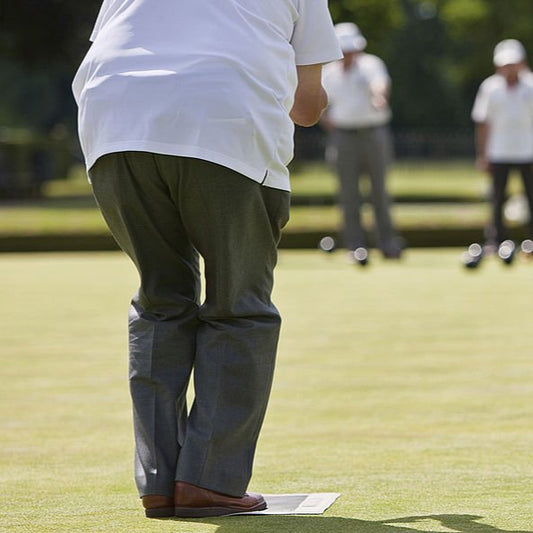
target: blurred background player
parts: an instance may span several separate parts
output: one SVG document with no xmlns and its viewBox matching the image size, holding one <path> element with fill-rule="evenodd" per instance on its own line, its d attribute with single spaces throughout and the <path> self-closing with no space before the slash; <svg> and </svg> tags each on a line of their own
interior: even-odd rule
<svg viewBox="0 0 533 533">
<path fill-rule="evenodd" d="M 336 157 L 336 166 L 340 184 L 340 197 L 344 218 L 344 245 L 349 250 L 351 259 L 362 264 L 358 257 L 365 255 L 367 244 L 361 220 L 362 198 L 360 188 L 360 176 L 364 173 L 369 175 L 371 187 L 371 199 L 375 216 L 376 244 L 381 250 L 385 258 L 400 258 L 401 250 L 390 215 L 390 202 L 386 187 L 386 173 L 392 158 L 391 136 L 388 125 L 391 118 L 391 111 L 388 104 L 390 89 L 390 78 L 384 62 L 376 56 L 364 52 L 367 42 L 355 23 L 337 23 L 335 30 L 344 56 L 342 60 L 327 65 L 324 71 L 323 83 L 329 97 L 329 107 L 323 118 L 323 126 L 332 133 Z"/>
<path fill-rule="evenodd" d="M 496 73 L 483 81 L 478 90 L 471 116 L 476 125 L 476 142 L 477 158 L 476 163 L 479 169 L 490 174 L 492 182 L 492 218 L 486 232 L 486 242 L 491 247 L 496 247 L 509 238 L 503 216 L 503 210 L 508 177 L 511 169 L 518 169 L 521 175 L 529 209 L 528 237 L 533 238 L 533 222 L 531 216 L 533 212 L 533 76 L 526 63 L 526 54 L 523 46 L 518 40 L 508 39 L 497 44 L 494 50 L 493 59 Z"/>
</svg>

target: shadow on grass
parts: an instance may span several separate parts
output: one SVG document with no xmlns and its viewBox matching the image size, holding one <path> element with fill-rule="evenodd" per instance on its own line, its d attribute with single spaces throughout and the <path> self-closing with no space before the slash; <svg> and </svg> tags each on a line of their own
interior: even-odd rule
<svg viewBox="0 0 533 533">
<path fill-rule="evenodd" d="M 443 528 L 461 533 L 533 533 L 533 531 L 517 530 L 505 530 L 480 522 L 484 517 L 469 515 L 451 515 L 442 515 L 412 516 L 386 520 L 372 521 L 338 517 L 310 516 L 240 516 L 211 519 L 202 519 L 190 520 L 191 522 L 217 525 L 216 533 L 283 533 L 287 532 L 304 533 L 441 533 Z M 414 524 L 423 522 L 419 530 Z"/>
</svg>

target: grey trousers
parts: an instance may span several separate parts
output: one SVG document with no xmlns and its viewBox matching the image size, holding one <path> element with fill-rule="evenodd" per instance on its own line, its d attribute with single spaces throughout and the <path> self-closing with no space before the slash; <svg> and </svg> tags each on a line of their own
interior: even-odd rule
<svg viewBox="0 0 533 533">
<path fill-rule="evenodd" d="M 362 200 L 360 188 L 360 176 L 365 173 L 370 177 L 371 191 L 371 198 L 375 216 L 376 232 L 376 245 L 385 253 L 393 253 L 398 251 L 398 245 L 390 214 L 390 202 L 386 187 L 386 175 L 392 152 L 390 134 L 387 126 L 380 126 L 350 130 L 336 129 L 334 141 L 337 151 L 337 171 L 340 183 L 340 200 L 344 218 L 344 244 L 347 249 L 354 250 L 359 247 L 367 247 L 367 241 L 361 221 L 361 212 Z"/>
<path fill-rule="evenodd" d="M 528 238 L 533 238 L 533 163 L 529 162 L 525 163 L 500 163 L 490 163 L 490 172 L 492 179 L 492 201 L 493 213 L 491 222 L 485 231 L 487 242 L 498 244 L 509 238 L 507 229 L 503 215 L 506 198 L 506 192 L 509 173 L 515 168 L 520 171 L 524 190 L 525 191 L 530 215 L 528 223 Z"/>
<path fill-rule="evenodd" d="M 125 152 L 102 156 L 89 171 L 94 195 L 106 221 L 118 243 L 134 262 L 140 275 L 140 287 L 131 304 L 129 319 L 129 378 L 133 404 L 135 443 L 135 478 L 140 495 L 172 495 L 175 479 L 234 496 L 241 496 L 249 483 L 256 444 L 265 413 L 270 392 L 281 319 L 271 297 L 280 231 L 289 219 L 289 193 L 264 187 L 227 168 L 201 160 L 139 152 Z M 199 252 L 205 263 L 206 300 L 200 304 Z M 189 413 L 186 404 L 186 393 L 193 368 L 195 397 Z"/>
</svg>

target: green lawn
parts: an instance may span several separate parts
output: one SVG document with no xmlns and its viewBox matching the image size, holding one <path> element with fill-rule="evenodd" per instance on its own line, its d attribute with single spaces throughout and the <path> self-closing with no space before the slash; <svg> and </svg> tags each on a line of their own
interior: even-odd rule
<svg viewBox="0 0 533 533">
<path fill-rule="evenodd" d="M 384 262 L 374 253 L 367 269 L 347 265 L 343 253 L 281 252 L 274 298 L 285 319 L 270 407 L 260 441 L 251 489 L 271 493 L 294 492 L 341 492 L 341 498 L 321 517 L 247 517 L 189 521 L 145 519 L 132 482 L 132 434 L 126 376 L 126 316 L 129 299 L 138 278 L 123 254 L 0 254 L 2 289 L 2 385 L 0 389 L 0 481 L 1 487 L 0 532 L 215 533 L 415 533 L 421 531 L 478 533 L 533 532 L 533 456 L 531 330 L 533 263 L 521 259 L 510 268 L 489 257 L 477 272 L 462 269 L 459 250 L 409 250 L 402 262 Z"/>
<path fill-rule="evenodd" d="M 107 228 L 101 215 L 95 206 L 79 206 L 80 202 L 71 205 L 71 201 L 56 201 L 34 204 L 0 206 L 0 236 L 11 236 L 92 233 L 107 233 Z M 433 227 L 470 227 L 483 226 L 489 218 L 489 206 L 484 203 L 459 203 L 455 204 L 396 204 L 393 208 L 393 217 L 400 228 Z M 335 231 L 340 228 L 342 216 L 339 208 L 334 205 L 321 207 L 315 206 L 292 206 L 291 211 L 291 220 L 284 231 L 314 230 Z M 366 205 L 363 209 L 363 219 L 366 225 L 372 224 L 373 216 L 370 206 Z"/>
<path fill-rule="evenodd" d="M 400 229 L 421 228 L 440 228 L 481 227 L 485 225 L 489 216 L 489 203 L 481 201 L 487 196 L 488 181 L 485 176 L 477 172 L 470 161 L 437 162 L 397 162 L 392 169 L 389 180 L 391 195 L 397 198 L 409 198 L 411 202 L 398 202 L 394 205 L 393 218 Z M 90 195 L 90 189 L 83 171 L 73 172 L 71 179 L 53 181 L 46 184 L 44 199 L 30 202 L 8 202 L 0 205 L 0 236 L 6 236 L 90 233 L 107 233 L 107 228 Z M 331 169 L 322 164 L 308 164 L 292 173 L 293 196 L 336 195 L 337 181 Z M 337 206 L 294 206 L 286 231 L 316 230 L 325 231 L 337 231 L 341 224 L 341 215 Z M 517 176 L 513 176 L 510 185 L 510 193 L 521 192 L 521 187 Z M 363 214 L 367 225 L 372 221 L 371 211 L 368 205 Z M 438 198 L 455 199 L 455 203 L 434 203 Z"/>
<path fill-rule="evenodd" d="M 424 196 L 453 196 L 476 200 L 485 194 L 486 188 L 486 178 L 475 169 L 472 161 L 400 161 L 393 164 L 388 179 L 390 194 L 401 195 Z M 296 168 L 291 177 L 294 194 L 307 194 L 312 195 L 333 194 L 337 192 L 338 186 L 333 167 L 318 163 L 311 163 Z"/>
<path fill-rule="evenodd" d="M 403 195 L 456 196 L 477 199 L 486 194 L 487 188 L 487 181 L 484 175 L 475 169 L 473 160 L 452 160 L 448 161 L 434 160 L 402 160 L 396 162 L 392 165 L 388 179 L 391 193 Z M 320 162 L 301 163 L 291 170 L 291 183 L 294 194 L 319 195 L 337 193 L 337 181 L 332 167 Z M 68 180 L 57 180 L 46 183 L 44 191 L 47 197 L 60 197 L 91 193 L 83 167 L 78 167 L 72 171 Z M 519 188 L 517 180 L 513 178 L 511 188 Z"/>
<path fill-rule="evenodd" d="M 452 160 L 448 161 L 430 160 L 404 160 L 393 163 L 388 178 L 389 193 L 396 196 L 423 197 L 445 197 L 478 201 L 487 197 L 489 190 L 489 181 L 486 175 L 476 169 L 472 160 Z M 334 194 L 338 191 L 337 181 L 333 168 L 319 163 L 309 163 L 296 168 L 291 177 L 291 182 L 294 194 L 318 195 L 325 194 Z M 515 193 L 521 191 L 521 184 L 518 174 L 512 173 L 509 185 L 509 193 Z"/>
<path fill-rule="evenodd" d="M 392 206 L 392 216 L 400 230 L 415 228 L 455 228 L 484 227 L 490 215 L 490 206 L 484 203 L 430 204 L 397 204 Z M 291 211 L 291 219 L 285 230 L 288 232 L 302 230 L 321 230 L 327 232 L 338 231 L 342 224 L 342 214 L 338 206 L 292 206 Z M 370 205 L 365 205 L 362 210 L 362 220 L 366 227 L 370 227 L 373 223 L 373 212 Z M 508 226 L 512 227 L 515 225 L 512 221 Z"/>
<path fill-rule="evenodd" d="M 476 169 L 472 160 L 399 160 L 392 165 L 388 178 L 389 189 L 392 195 L 420 197 L 455 197 L 462 199 L 478 200 L 486 197 L 488 190 L 488 178 Z M 297 165 L 291 172 L 291 184 L 294 195 L 313 195 L 336 194 L 338 186 L 334 171 L 331 166 L 318 162 L 312 162 Z M 91 194 L 84 167 L 78 167 L 72 171 L 68 180 L 54 180 L 45 184 L 44 193 L 49 198 L 58 198 L 75 195 Z M 520 182 L 516 174 L 511 174 L 510 193 L 521 191 Z"/>
</svg>

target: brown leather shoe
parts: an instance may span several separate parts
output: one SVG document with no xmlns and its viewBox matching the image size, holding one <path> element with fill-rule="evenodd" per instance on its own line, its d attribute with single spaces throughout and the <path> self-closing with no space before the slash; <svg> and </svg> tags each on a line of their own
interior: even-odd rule
<svg viewBox="0 0 533 533">
<path fill-rule="evenodd" d="M 173 498 L 167 496 L 157 495 L 147 495 L 142 497 L 142 502 L 145 509 L 145 515 L 149 518 L 157 518 L 170 517 L 174 516 L 174 503 Z"/>
<path fill-rule="evenodd" d="M 178 480 L 175 485 L 175 493 L 174 497 L 175 509 L 175 516 L 182 517 L 200 517 L 219 516 L 242 512 L 247 512 L 263 510 L 267 507 L 265 500 L 260 494 L 247 493 L 242 497 L 234 497 L 226 495 L 183 482 Z"/>
</svg>

